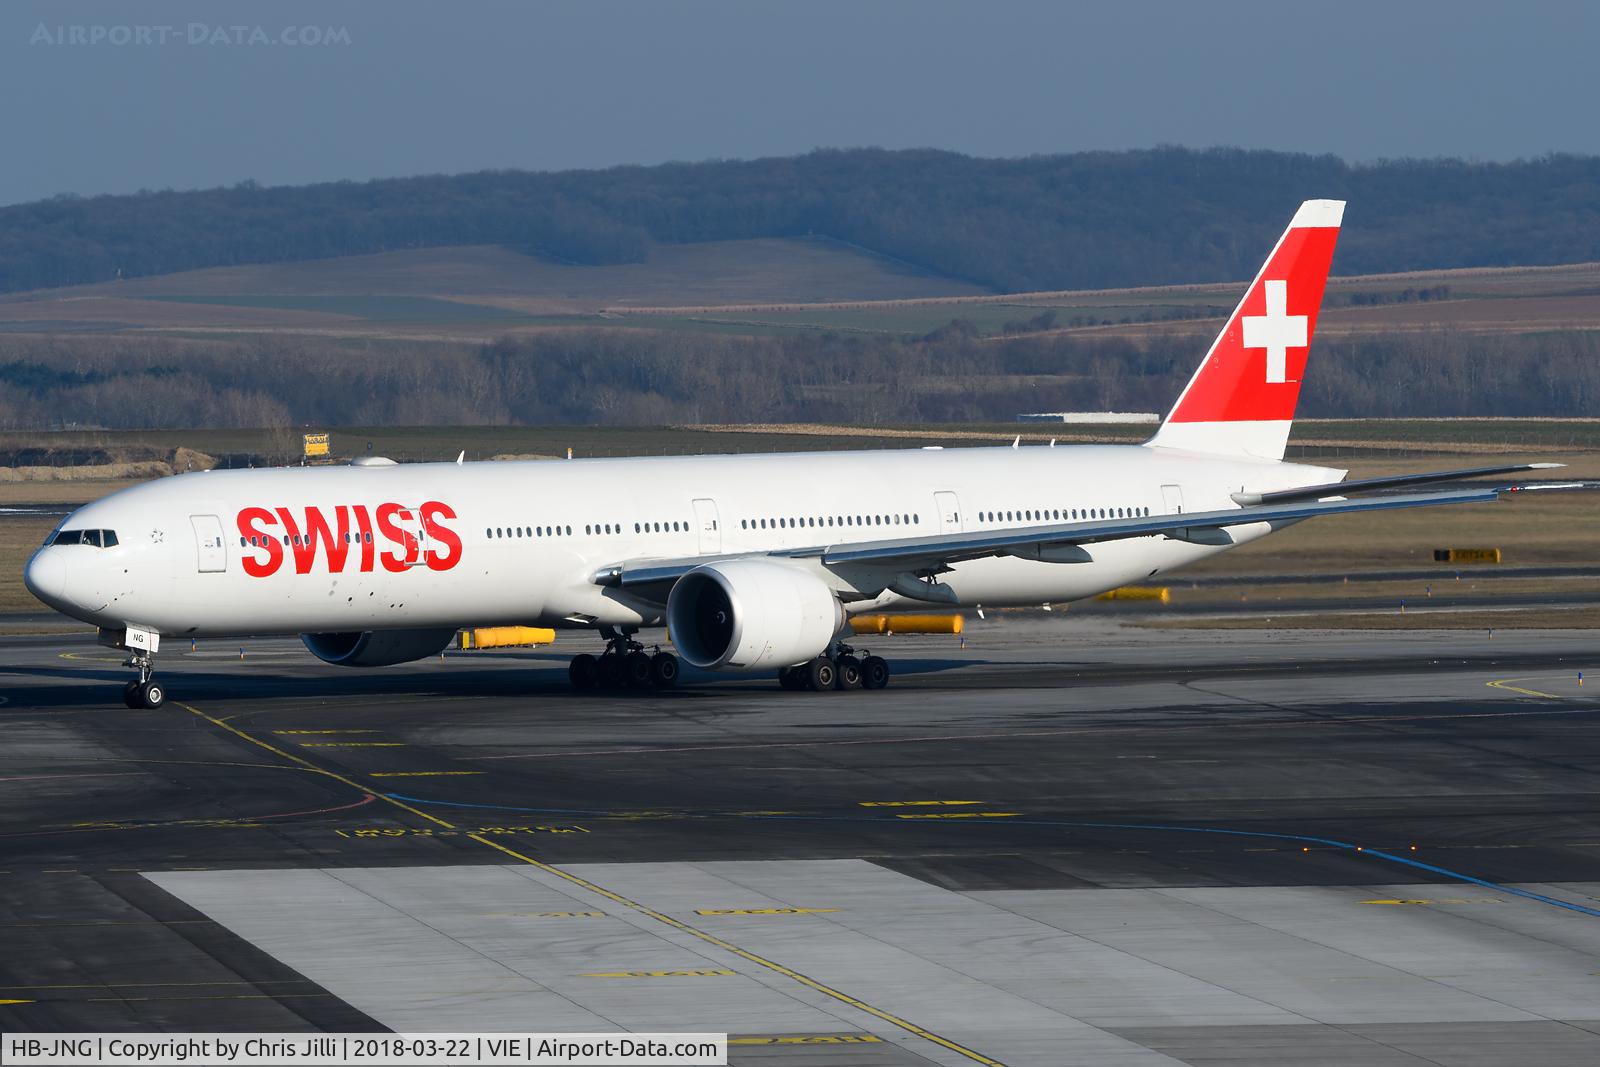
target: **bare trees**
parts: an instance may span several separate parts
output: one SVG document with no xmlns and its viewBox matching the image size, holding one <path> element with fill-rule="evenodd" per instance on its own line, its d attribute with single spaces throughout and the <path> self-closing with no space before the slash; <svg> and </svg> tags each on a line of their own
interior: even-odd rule
<svg viewBox="0 0 1600 1067">
<path fill-rule="evenodd" d="M 956 332 L 916 340 L 818 332 L 792 336 L 716 336 L 683 331 L 587 330 L 545 331 L 483 345 L 264 336 L 223 341 L 107 336 L 61 336 L 47 342 L 0 334 L 0 428 L 293 427 L 301 425 L 614 424 L 823 421 L 883 424 L 952 421 L 1006 421 L 1023 410 L 1098 409 L 1164 411 L 1183 386 L 1209 339 L 1209 334 L 1159 334 L 1142 341 L 1055 333 L 985 341 Z M 1300 409 L 1307 416 L 1592 415 L 1600 398 L 1600 337 L 1587 330 L 1519 336 L 1438 330 L 1317 342 Z"/>
</svg>

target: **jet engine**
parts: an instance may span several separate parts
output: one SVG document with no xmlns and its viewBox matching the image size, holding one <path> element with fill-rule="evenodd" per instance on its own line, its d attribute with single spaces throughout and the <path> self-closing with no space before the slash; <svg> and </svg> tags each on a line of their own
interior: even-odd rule
<svg viewBox="0 0 1600 1067">
<path fill-rule="evenodd" d="M 451 643 L 457 631 L 452 629 L 389 630 L 337 633 L 302 633 L 300 638 L 311 653 L 325 662 L 342 666 L 365 667 L 387 666 L 421 659 L 437 654 Z"/>
<path fill-rule="evenodd" d="M 666 615 L 671 638 L 682 659 L 701 669 L 749 670 L 794 665 L 824 653 L 844 623 L 844 609 L 833 592 L 821 579 L 796 567 L 762 560 L 732 560 L 699 566 L 678 579 L 669 595 Z"/>
</svg>

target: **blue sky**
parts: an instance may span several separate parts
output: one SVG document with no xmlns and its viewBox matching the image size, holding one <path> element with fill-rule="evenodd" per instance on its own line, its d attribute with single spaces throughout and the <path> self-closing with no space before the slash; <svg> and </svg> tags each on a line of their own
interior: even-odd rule
<svg viewBox="0 0 1600 1067">
<path fill-rule="evenodd" d="M 1334 153 L 1353 160 L 1440 154 L 1492 161 L 1560 151 L 1600 153 L 1600 74 L 1591 54 L 1600 33 L 1600 5 L 1586 3 L 1386 2 L 1014 2 L 582 3 L 51 3 L 12 0 L 0 8 L 0 88 L 6 111 L 0 204 L 53 195 L 214 186 L 249 179 L 274 184 L 500 168 L 556 169 L 799 153 L 820 146 L 938 147 L 994 157 L 1168 144 L 1225 145 Z"/>
</svg>

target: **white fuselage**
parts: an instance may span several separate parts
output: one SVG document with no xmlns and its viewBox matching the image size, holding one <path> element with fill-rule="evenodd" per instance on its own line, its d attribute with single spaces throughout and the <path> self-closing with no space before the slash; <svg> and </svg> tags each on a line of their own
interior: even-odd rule
<svg viewBox="0 0 1600 1067">
<path fill-rule="evenodd" d="M 661 621 L 661 605 L 595 582 L 595 574 L 626 561 L 749 554 L 1108 517 L 1231 509 L 1233 492 L 1273 490 L 1335 481 L 1343 472 L 1276 462 L 1203 456 L 1139 446 L 932 449 L 562 461 L 310 467 L 191 473 L 147 483 L 80 508 L 58 530 L 112 530 L 117 545 L 46 544 L 28 564 L 28 584 L 47 604 L 102 627 L 138 626 L 169 636 L 338 632 L 515 623 L 542 625 L 651 625 Z M 1032 605 L 1082 598 L 1179 567 L 1222 550 L 1154 535 L 1089 546 L 1089 562 L 1043 562 L 1010 556 L 958 562 L 942 579 L 965 605 Z M 845 592 L 848 611 L 919 605 L 890 593 L 854 600 Z M 1232 528 L 1236 543 L 1270 532 L 1267 524 Z M 821 562 L 800 561 L 830 579 Z"/>
</svg>

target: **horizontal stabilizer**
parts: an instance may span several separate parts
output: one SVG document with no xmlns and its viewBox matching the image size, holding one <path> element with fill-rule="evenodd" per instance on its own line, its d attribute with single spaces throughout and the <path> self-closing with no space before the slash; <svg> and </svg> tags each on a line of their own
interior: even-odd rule
<svg viewBox="0 0 1600 1067">
<path fill-rule="evenodd" d="M 1260 493 L 1241 491 L 1230 495 L 1236 503 L 1246 506 L 1285 503 L 1378 490 L 1461 480 L 1491 475 L 1539 470 L 1563 468 L 1565 463 L 1536 463 L 1503 465 L 1352 480 Z"/>
</svg>

